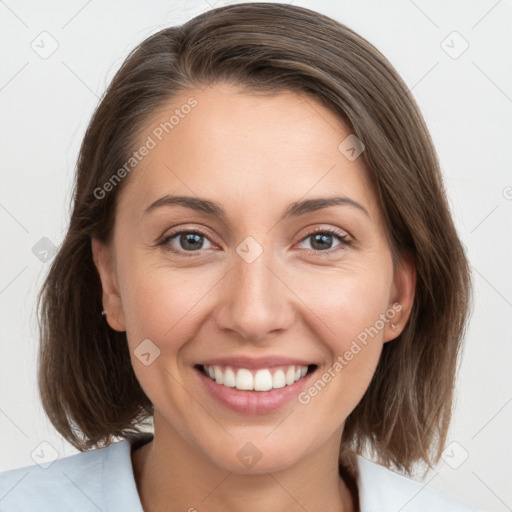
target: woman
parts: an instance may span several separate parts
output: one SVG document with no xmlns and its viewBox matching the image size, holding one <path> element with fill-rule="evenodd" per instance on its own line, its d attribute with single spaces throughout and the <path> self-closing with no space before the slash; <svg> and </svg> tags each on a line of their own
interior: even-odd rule
<svg viewBox="0 0 512 512">
<path fill-rule="evenodd" d="M 416 103 L 390 63 L 367 41 L 332 19 L 298 6 L 252 3 L 219 8 L 151 36 L 130 54 L 110 85 L 90 123 L 80 151 L 70 227 L 40 294 L 41 332 L 39 383 L 44 408 L 57 430 L 82 453 L 56 461 L 48 467 L 37 466 L 9 471 L 1 475 L 1 504 L 6 510 L 291 511 L 472 510 L 464 505 L 389 470 L 410 472 L 415 462 L 438 462 L 449 425 L 457 357 L 466 322 L 470 291 L 468 264 L 449 212 L 435 150 Z"/>
</svg>

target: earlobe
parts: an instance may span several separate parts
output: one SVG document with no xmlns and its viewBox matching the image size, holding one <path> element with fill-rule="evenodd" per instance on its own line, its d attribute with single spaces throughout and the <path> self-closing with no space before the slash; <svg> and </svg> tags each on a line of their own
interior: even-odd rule
<svg viewBox="0 0 512 512">
<path fill-rule="evenodd" d="M 112 329 L 120 332 L 124 332 L 125 330 L 124 326 L 115 319 L 108 311 L 104 310 L 102 314 L 104 316 L 105 316 L 107 322 Z"/>
<path fill-rule="evenodd" d="M 118 288 L 113 263 L 113 256 L 110 248 L 96 238 L 91 238 L 91 245 L 93 260 L 99 275 L 102 287 L 102 301 L 104 309 L 103 315 L 111 328 L 114 330 L 122 332 L 126 330 L 121 299 Z"/>
<path fill-rule="evenodd" d="M 384 342 L 390 341 L 396 339 L 403 331 L 411 313 L 414 301 L 416 281 L 416 270 L 411 258 L 407 258 L 398 263 L 396 268 L 391 298 L 391 304 L 388 310 L 390 320 L 386 325 L 384 335 Z"/>
</svg>

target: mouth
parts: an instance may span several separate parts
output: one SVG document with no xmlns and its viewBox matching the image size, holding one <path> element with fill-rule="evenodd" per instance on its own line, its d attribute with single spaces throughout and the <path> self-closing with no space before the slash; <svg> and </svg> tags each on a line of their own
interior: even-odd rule
<svg viewBox="0 0 512 512">
<path fill-rule="evenodd" d="M 204 376 L 217 384 L 226 388 L 232 388 L 241 391 L 267 392 L 292 386 L 296 383 L 311 375 L 317 368 L 317 364 L 301 365 L 297 364 L 293 365 L 286 365 L 258 368 L 246 368 L 227 365 L 216 365 L 198 364 L 193 367 Z"/>
</svg>

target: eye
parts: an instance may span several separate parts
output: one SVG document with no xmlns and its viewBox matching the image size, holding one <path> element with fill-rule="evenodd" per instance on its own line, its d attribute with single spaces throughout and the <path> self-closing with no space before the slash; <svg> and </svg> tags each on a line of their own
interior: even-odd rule
<svg viewBox="0 0 512 512">
<path fill-rule="evenodd" d="M 195 251 L 211 248 L 203 246 L 205 240 L 213 247 L 212 243 L 206 234 L 198 230 L 182 230 L 170 234 L 164 238 L 160 244 L 170 251 L 178 254 L 191 253 L 190 257 L 202 253 Z M 171 243 L 175 240 L 175 244 Z"/>
<path fill-rule="evenodd" d="M 214 245 L 208 235 L 199 230 L 181 230 L 172 232 L 163 239 L 158 245 L 162 246 L 167 250 L 176 254 L 186 256 L 194 256 L 201 255 L 203 249 L 210 249 Z M 311 238 L 310 247 L 305 249 L 310 253 L 316 254 L 323 253 L 331 253 L 349 246 L 351 242 L 344 232 L 331 228 L 317 228 L 301 240 L 301 243 Z M 337 240 L 339 245 L 332 247 L 333 242 Z M 205 240 L 210 246 L 204 247 Z"/>
<path fill-rule="evenodd" d="M 333 228 L 318 228 L 303 238 L 301 243 L 311 238 L 309 252 L 315 252 L 313 253 L 324 252 L 328 252 L 330 253 L 344 248 L 350 244 L 350 241 L 344 232 L 339 231 Z M 331 247 L 335 240 L 339 241 L 338 245 L 333 248 Z"/>
</svg>

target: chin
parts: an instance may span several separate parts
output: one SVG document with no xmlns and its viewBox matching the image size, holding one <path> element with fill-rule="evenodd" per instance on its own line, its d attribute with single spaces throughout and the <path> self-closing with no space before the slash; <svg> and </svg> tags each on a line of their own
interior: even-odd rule
<svg viewBox="0 0 512 512">
<path fill-rule="evenodd" d="M 291 447 L 287 456 L 283 456 L 283 450 L 281 446 L 279 450 L 269 447 L 257 448 L 255 443 L 246 442 L 237 453 L 210 454 L 211 461 L 214 465 L 231 472 L 243 475 L 257 475 L 282 471 L 294 465 L 300 458 L 300 454 Z"/>
</svg>

